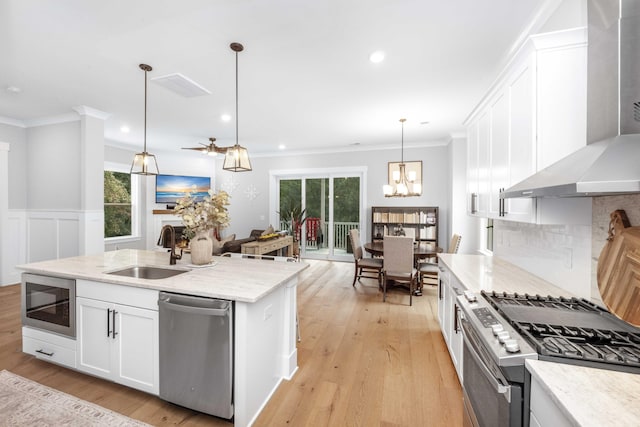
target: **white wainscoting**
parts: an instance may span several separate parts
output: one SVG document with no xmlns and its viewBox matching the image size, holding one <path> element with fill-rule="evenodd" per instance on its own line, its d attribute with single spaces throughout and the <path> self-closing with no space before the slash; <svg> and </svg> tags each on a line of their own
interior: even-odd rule
<svg viewBox="0 0 640 427">
<path fill-rule="evenodd" d="M 80 249 L 79 245 L 81 212 L 76 211 L 27 211 L 27 262 L 32 262 L 76 256 L 80 254 Z"/>
<path fill-rule="evenodd" d="M 20 282 L 20 276 L 21 272 L 15 268 L 15 266 L 26 262 L 26 212 L 23 210 L 9 210 L 7 215 L 8 221 L 2 237 L 2 241 L 7 250 L 3 251 L 3 260 L 2 264 L 5 268 L 1 277 L 3 286 Z"/>
<path fill-rule="evenodd" d="M 103 244 L 102 233 L 98 238 L 89 236 L 98 233 L 90 232 L 86 238 L 87 228 L 96 228 L 102 216 L 94 211 L 78 211 L 8 210 L 7 236 L 2 236 L 3 244 L 10 249 L 3 253 L 2 265 L 5 271 L 0 272 L 1 285 L 14 284 L 20 282 L 21 271 L 15 267 L 21 264 L 77 256 L 83 254 L 83 250 L 98 247 L 98 243 L 86 243 L 86 239 L 99 241 L 99 245 Z"/>
</svg>

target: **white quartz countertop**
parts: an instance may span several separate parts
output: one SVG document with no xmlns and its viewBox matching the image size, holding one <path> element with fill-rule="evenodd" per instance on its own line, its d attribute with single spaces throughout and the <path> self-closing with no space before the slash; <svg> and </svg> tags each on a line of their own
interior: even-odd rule
<svg viewBox="0 0 640 427">
<path fill-rule="evenodd" d="M 539 360 L 526 360 L 526 367 L 538 380 L 557 405 L 576 426 L 640 426 L 640 375 Z M 474 292 L 485 291 L 492 292 L 523 293 L 570 297 L 574 295 L 498 257 L 478 255 L 450 254 L 439 254 L 440 262 L 447 266 L 465 288 Z"/>
<path fill-rule="evenodd" d="M 532 376 L 538 380 L 545 391 L 573 424 L 577 426 L 612 427 L 635 426 L 640 425 L 640 375 L 537 360 L 526 360 L 526 366 Z"/>
<path fill-rule="evenodd" d="M 214 262 L 212 266 L 194 268 L 189 266 L 190 258 L 188 254 L 183 255 L 184 259 L 178 260 L 176 265 L 170 267 L 168 252 L 125 249 L 92 256 L 82 256 L 38 262 L 18 266 L 18 268 L 31 273 L 103 282 L 136 287 L 252 303 L 259 300 L 287 282 L 309 265 L 303 262 L 280 262 L 269 260 L 228 257 L 213 257 Z M 187 269 L 186 273 L 163 279 L 152 280 L 113 275 L 106 273 L 132 266 L 158 266 L 166 268 Z"/>
<path fill-rule="evenodd" d="M 487 291 L 514 293 L 523 293 L 570 297 L 575 296 L 568 292 L 500 258 L 493 256 L 457 254 L 438 254 L 440 261 L 448 267 L 466 289 L 474 292 Z"/>
</svg>

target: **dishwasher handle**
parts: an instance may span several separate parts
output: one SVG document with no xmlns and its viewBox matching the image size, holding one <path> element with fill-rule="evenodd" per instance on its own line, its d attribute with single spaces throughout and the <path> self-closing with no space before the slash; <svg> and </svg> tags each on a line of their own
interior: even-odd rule
<svg viewBox="0 0 640 427">
<path fill-rule="evenodd" d="M 207 298 L 184 295 L 178 295 L 161 293 L 158 303 L 161 306 L 169 310 L 189 313 L 194 314 L 199 314 L 211 316 L 227 316 L 230 311 L 230 302 L 223 300 L 218 300 Z"/>
</svg>

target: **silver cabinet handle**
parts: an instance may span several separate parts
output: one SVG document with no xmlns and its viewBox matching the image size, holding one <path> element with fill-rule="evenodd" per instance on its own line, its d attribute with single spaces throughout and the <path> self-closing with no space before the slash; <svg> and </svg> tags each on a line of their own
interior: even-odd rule
<svg viewBox="0 0 640 427">
<path fill-rule="evenodd" d="M 117 312 L 114 308 L 114 310 L 112 310 L 112 319 L 113 327 L 112 338 L 115 339 L 118 332 L 116 332 L 116 316 Z"/>
<path fill-rule="evenodd" d="M 476 193 L 471 193 L 471 212 L 472 214 L 477 213 L 477 204 L 478 194 Z"/>
<path fill-rule="evenodd" d="M 39 350 L 35 350 L 35 352 L 41 354 L 51 357 L 54 355 L 54 352 L 47 352 L 41 349 L 37 349 Z"/>
</svg>

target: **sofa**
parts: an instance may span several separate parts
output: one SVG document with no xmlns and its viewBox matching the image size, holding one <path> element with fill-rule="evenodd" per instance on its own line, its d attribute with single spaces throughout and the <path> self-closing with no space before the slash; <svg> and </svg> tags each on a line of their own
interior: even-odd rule
<svg viewBox="0 0 640 427">
<path fill-rule="evenodd" d="M 233 239 L 225 242 L 222 246 L 221 253 L 225 253 L 229 252 L 236 253 L 240 253 L 242 244 L 254 241 L 265 231 L 263 230 L 253 229 L 250 234 L 249 237 L 240 239 Z"/>
</svg>

